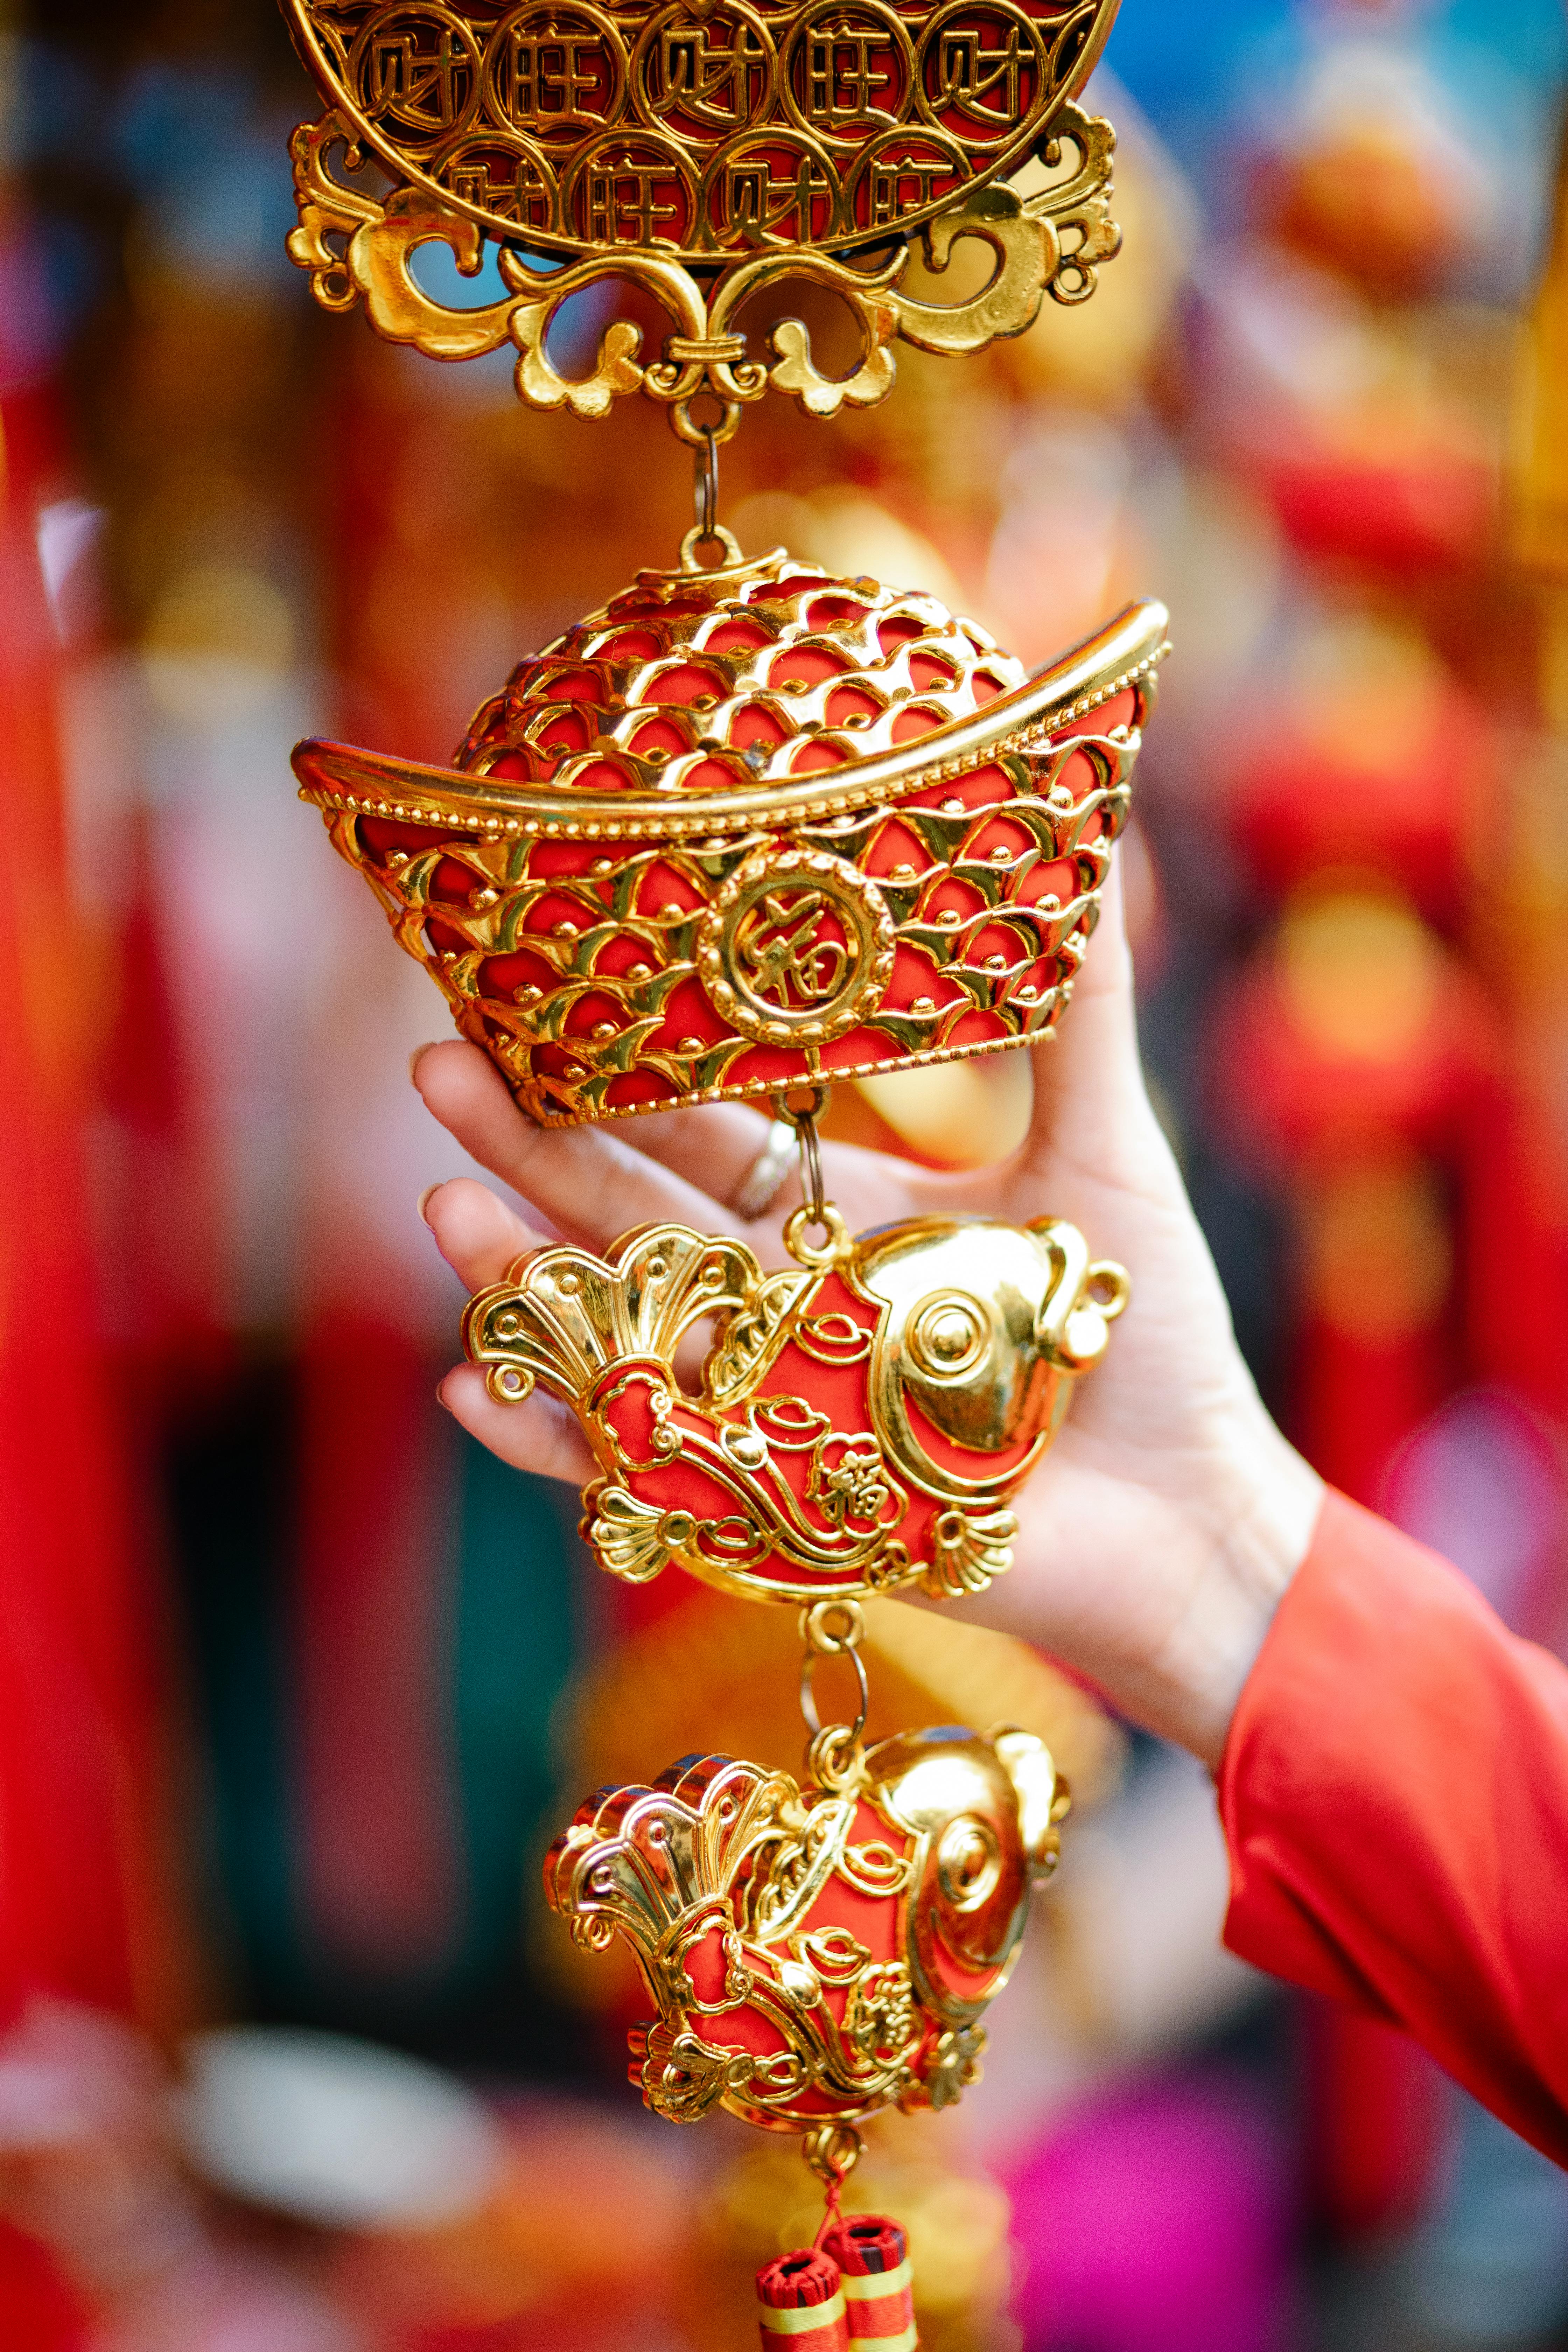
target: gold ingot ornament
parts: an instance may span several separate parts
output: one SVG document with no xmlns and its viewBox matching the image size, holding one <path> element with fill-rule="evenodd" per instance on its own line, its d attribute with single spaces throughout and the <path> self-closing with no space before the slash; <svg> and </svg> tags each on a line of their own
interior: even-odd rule
<svg viewBox="0 0 1568 2352">
<path fill-rule="evenodd" d="M 442 988 L 460 1032 L 489 1052 L 530 1117 L 545 1126 L 637 1117 L 690 1102 L 760 1097 L 868 1073 L 990 1054 L 1045 1037 L 1063 1015 L 1091 937 L 1165 652 L 1166 612 L 1154 601 L 1134 604 L 1070 652 L 1030 673 L 983 630 L 927 594 L 862 577 L 838 580 L 782 550 L 704 569 L 694 546 L 679 566 L 649 571 L 516 669 L 479 708 L 447 768 L 316 739 L 295 750 L 300 789 L 383 903 L 398 940 Z"/>
</svg>

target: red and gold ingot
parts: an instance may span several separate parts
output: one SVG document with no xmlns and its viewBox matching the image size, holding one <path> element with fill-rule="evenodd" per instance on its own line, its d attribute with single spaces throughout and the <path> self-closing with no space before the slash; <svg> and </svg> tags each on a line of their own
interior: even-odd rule
<svg viewBox="0 0 1568 2352">
<path fill-rule="evenodd" d="M 914 2307 L 912 2275 L 905 2232 L 899 2223 L 883 2216 L 862 2214 L 840 2218 L 827 2231 L 822 2246 L 838 2266 L 846 2305 L 849 2352 L 916 2352 L 918 2338 Z"/>
<path fill-rule="evenodd" d="M 1059 1019 L 1087 948 L 1166 636 L 1163 607 L 1136 604 L 1072 652 L 1030 676 L 985 633 L 924 593 L 835 577 L 778 551 L 710 571 L 654 571 L 519 668 L 477 715 L 449 770 L 310 740 L 293 757 L 303 796 L 323 809 L 336 846 L 376 888 L 402 946 L 424 962 L 448 998 L 459 1030 L 490 1053 L 528 1113 L 545 1125 L 573 1124 L 983 1053 L 1039 1038 Z"/>
<path fill-rule="evenodd" d="M 821 2249 L 796 2249 L 779 2257 L 758 2272 L 756 2281 L 761 2352 L 850 2352 L 844 2288 L 837 2263 Z"/>
</svg>

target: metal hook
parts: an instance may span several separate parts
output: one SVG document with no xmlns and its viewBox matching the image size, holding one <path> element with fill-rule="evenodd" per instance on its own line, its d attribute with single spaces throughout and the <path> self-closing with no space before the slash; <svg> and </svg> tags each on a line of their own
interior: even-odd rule
<svg viewBox="0 0 1568 2352">
<path fill-rule="evenodd" d="M 718 441 L 715 425 L 709 424 L 699 427 L 702 440 L 694 452 L 694 524 L 699 543 L 712 540 L 716 535 L 718 506 Z"/>
<path fill-rule="evenodd" d="M 841 1654 L 847 1656 L 855 1671 L 858 1685 L 858 1710 L 853 1725 L 826 1727 L 842 1742 L 857 1743 L 867 1727 L 869 1702 L 868 1681 L 866 1666 L 858 1649 L 846 1648 Z M 817 1652 L 809 1648 L 803 1654 L 800 1681 L 800 1704 L 803 1717 L 814 1741 L 824 1732 L 815 1696 L 813 1675 Z"/>
<path fill-rule="evenodd" d="M 861 1766 L 861 1738 L 867 1726 L 869 1702 L 868 1677 L 859 1646 L 864 1634 L 864 1614 L 855 1599 L 829 1597 L 801 1610 L 800 1625 L 805 1644 L 800 1675 L 800 1706 L 811 1738 L 806 1754 L 809 1777 L 826 1788 L 842 1791 L 857 1782 Z M 853 1725 L 822 1725 L 814 1690 L 814 1668 L 818 1656 L 847 1656 L 854 1669 L 858 1686 L 858 1706 Z"/>
<path fill-rule="evenodd" d="M 851 2126 L 823 2125 L 813 2127 L 803 2135 L 801 2152 L 805 2164 L 828 2190 L 836 2195 L 861 2156 L 864 2144 L 860 2133 Z"/>
<path fill-rule="evenodd" d="M 795 1128 L 800 1152 L 805 1215 L 795 1212 L 798 1222 L 825 1230 L 828 1228 L 819 1142 L 816 1123 L 828 1099 L 828 1087 L 816 1085 L 810 1089 L 810 1100 L 804 1108 L 792 1108 L 787 1095 L 773 1097 L 774 1116 Z"/>
</svg>

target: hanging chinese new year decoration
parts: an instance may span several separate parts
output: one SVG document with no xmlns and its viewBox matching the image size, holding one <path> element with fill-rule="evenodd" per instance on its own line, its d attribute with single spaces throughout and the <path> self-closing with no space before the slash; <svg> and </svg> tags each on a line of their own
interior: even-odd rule
<svg viewBox="0 0 1568 2352">
<path fill-rule="evenodd" d="M 321 303 L 448 362 L 512 344 L 521 401 L 593 417 L 632 393 L 659 403 L 696 455 L 696 520 L 679 552 L 513 670 L 444 769 L 317 740 L 294 755 L 301 789 L 531 1120 L 558 1127 L 741 1097 L 769 1101 L 799 1141 L 802 1199 L 782 1226 L 782 1259 L 675 1224 L 534 1251 L 468 1307 L 463 1343 L 503 1403 L 543 1388 L 576 1413 L 595 1460 L 583 1530 L 601 1566 L 633 1582 L 680 1569 L 737 1598 L 799 1610 L 805 1778 L 711 1754 L 590 1798 L 548 1856 L 546 1893 L 584 1949 L 633 1952 L 654 2013 L 632 2033 L 632 2078 L 661 2116 L 694 2122 L 715 2107 L 800 2138 L 828 2194 L 819 2241 L 759 2275 L 762 2343 L 915 2345 L 907 2251 L 897 2224 L 839 2210 L 861 2124 L 880 2108 L 947 2105 L 977 2072 L 984 2011 L 1016 1958 L 1033 1886 L 1054 1868 L 1068 1790 L 1041 1740 L 1009 1727 L 911 1730 L 868 1748 L 860 1600 L 905 1588 L 960 1599 L 1011 1567 L 1015 1494 L 1042 1456 L 1129 1299 L 1129 1279 L 1068 1223 L 928 1216 L 855 1237 L 824 1193 L 816 1125 L 837 1078 L 1003 1051 L 1044 1038 L 1064 1015 L 1091 937 L 1166 639 L 1163 607 L 1141 604 L 1035 674 L 928 593 L 742 548 L 718 520 L 718 449 L 769 389 L 820 416 L 886 396 L 898 339 L 955 354 L 1027 328 L 1044 299 L 1082 300 L 1119 242 L 1109 207 L 1113 132 L 1076 102 L 1115 16 L 1115 0 L 952 0 L 931 8 L 853 0 L 447 7 L 430 0 L 285 0 L 326 110 L 292 142 L 300 224 L 289 242 Z M 658 355 L 612 310 L 586 376 L 561 374 L 548 347 L 559 305 L 591 284 L 636 287 L 669 322 Z M 800 320 L 775 320 L 759 353 L 740 320 L 747 303 L 789 279 L 837 296 L 860 334 L 847 374 L 823 375 Z M 410 263 L 437 241 L 472 276 L 492 247 L 502 298 L 458 311 L 426 294 Z M 915 250 L 940 277 L 960 239 L 991 247 L 990 282 L 946 307 L 904 290 Z M 848 1661 L 861 1696 L 853 1723 L 821 1723 L 812 1670 L 824 1656 Z M 745 1189 L 744 1214 L 760 1219 L 786 1171 L 772 1145 Z M 681 1340 L 702 1326 L 708 1352 L 695 1375 L 677 1367 Z"/>
</svg>

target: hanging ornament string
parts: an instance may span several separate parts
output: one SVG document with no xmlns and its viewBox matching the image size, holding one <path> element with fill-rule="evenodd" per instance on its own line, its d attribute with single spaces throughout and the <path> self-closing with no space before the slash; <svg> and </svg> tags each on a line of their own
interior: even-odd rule
<svg viewBox="0 0 1568 2352">
<path fill-rule="evenodd" d="M 837 1076 L 1034 1045 L 1061 1018 L 1094 925 L 1164 643 L 1164 608 L 1139 604 L 1037 671 L 930 595 L 773 550 L 749 560 L 720 520 L 719 449 L 770 389 L 823 419 L 873 405 L 894 383 L 894 341 L 955 355 L 1026 329 L 1045 296 L 1079 302 L 1121 240 L 1109 211 L 1113 132 L 1076 106 L 1118 2 L 1033 0 L 1010 10 L 1009 71 L 987 101 L 944 86 L 955 11 L 942 0 L 859 9 L 861 60 L 892 44 L 876 156 L 809 63 L 826 17 L 816 0 L 734 10 L 728 89 L 684 90 L 669 40 L 589 7 L 595 101 L 565 123 L 539 79 L 504 66 L 492 4 L 356 0 L 346 49 L 341 0 L 283 0 L 326 110 L 292 142 L 300 222 L 289 245 L 324 309 L 362 308 L 385 340 L 451 362 L 513 347 L 517 393 L 531 409 L 599 417 L 633 393 L 658 401 L 693 460 L 693 512 L 675 566 L 646 569 L 487 698 L 447 765 L 313 740 L 294 753 L 302 788 L 528 1116 L 544 1129 L 772 1095 L 781 1124 L 738 1186 L 721 1234 L 668 1221 L 607 1241 L 538 1247 L 468 1301 L 462 1339 L 498 1407 L 544 1392 L 574 1417 L 593 1462 L 582 1530 L 605 1570 L 637 1586 L 679 1570 L 747 1601 L 802 1606 L 805 1779 L 723 1754 L 684 1754 L 649 1781 L 594 1792 L 549 1850 L 545 1892 L 582 1949 L 630 1948 L 659 2013 L 628 2031 L 633 2075 L 649 2108 L 686 2126 L 720 2105 L 762 2128 L 796 2132 L 826 2200 L 818 2242 L 764 2266 L 756 2302 L 763 2352 L 916 2352 L 906 2241 L 896 2222 L 841 2210 L 862 2121 L 888 2106 L 949 2105 L 978 2074 L 984 2006 L 1014 1962 L 1030 1887 L 1055 1866 L 1061 1781 L 1043 1738 L 948 1725 L 868 1740 L 868 1691 L 858 1601 L 916 1583 L 941 1601 L 980 1592 L 1013 1564 L 1013 1494 L 1047 1448 L 1129 1287 L 1069 1223 L 921 1213 L 854 1237 L 826 1193 L 819 1125 Z M 557 309 L 586 287 L 620 283 L 664 320 L 607 313 L 587 373 L 564 376 L 549 352 Z M 411 112 L 363 64 L 437 40 L 471 68 Z M 436 241 L 470 275 L 492 242 L 501 299 L 452 310 L 415 282 L 408 257 Z M 858 351 L 831 376 L 773 295 L 804 279 L 847 313 Z M 787 1267 L 744 1237 L 784 1177 L 783 1137 L 798 1151 L 801 1199 L 782 1229 Z M 992 252 L 984 288 L 933 304 L 918 254 L 941 269 L 958 243 Z M 668 1960 L 695 1939 L 723 1948 L 724 2000 Z M 975 1927 L 977 1856 L 1012 1893 L 996 1937 Z M 844 1721 L 817 1689 L 829 1660 L 847 1660 L 858 1694 Z M 889 827 L 918 836 L 921 865 L 884 864 Z M 677 1368 L 700 1327 L 711 1334 L 698 1387 Z M 513 236 L 526 214 L 550 254 L 535 268 Z M 1004 185 L 1037 152 L 1047 185 Z M 1037 895 L 1047 866 L 1073 896 Z M 664 126 L 627 139 L 621 114 Z"/>
<path fill-rule="evenodd" d="M 918 2352 L 919 2341 L 907 2232 L 900 2223 L 887 2215 L 865 2213 L 846 2217 L 842 2210 L 843 2184 L 862 2153 L 858 2133 L 825 2126 L 805 2135 L 802 2155 L 826 2189 L 824 2219 L 810 2246 L 798 2247 L 763 2266 L 756 2277 L 761 2352 L 785 2352 L 781 2338 L 789 2338 L 789 2352 Z"/>
<path fill-rule="evenodd" d="M 805 2133 L 802 2143 L 803 2161 L 823 2184 L 825 2194 L 825 2213 L 814 2241 L 814 2249 L 821 2249 L 831 2231 L 843 2224 L 842 2201 L 844 2184 L 860 2158 L 864 2144 L 860 2133 L 851 2126 L 824 2126 Z"/>
</svg>

